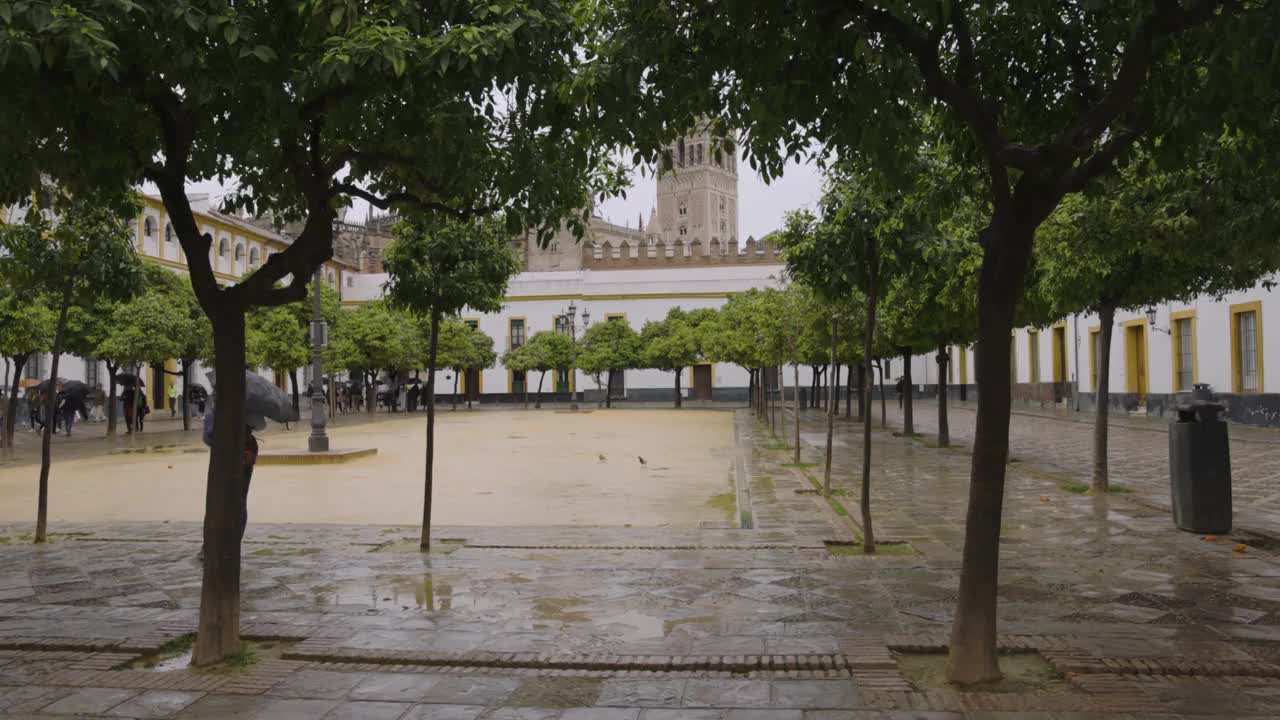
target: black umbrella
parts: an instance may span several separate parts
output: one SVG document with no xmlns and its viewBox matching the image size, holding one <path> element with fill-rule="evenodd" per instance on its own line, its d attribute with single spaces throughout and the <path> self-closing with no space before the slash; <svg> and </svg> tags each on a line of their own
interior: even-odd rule
<svg viewBox="0 0 1280 720">
<path fill-rule="evenodd" d="M 78 398 L 82 400 L 88 397 L 91 393 L 91 388 L 83 382 L 74 381 L 66 381 L 63 385 L 63 391 L 66 396 Z"/>
<path fill-rule="evenodd" d="M 267 418 L 280 422 L 289 422 L 295 419 L 291 398 L 282 390 L 261 376 L 246 370 L 245 376 L 246 390 L 244 412 L 246 424 L 257 429 L 265 428 Z M 216 385 L 215 371 L 210 371 L 207 376 L 211 384 Z"/>
<path fill-rule="evenodd" d="M 42 392 L 46 392 L 49 390 L 50 380 L 44 380 L 35 386 L 37 391 Z M 57 378 L 56 384 L 60 386 L 67 382 L 64 378 Z"/>
<path fill-rule="evenodd" d="M 402 381 L 401 380 L 402 384 L 411 385 L 417 385 L 422 382 L 420 378 L 415 377 L 413 378 L 409 378 Z"/>
<path fill-rule="evenodd" d="M 139 376 L 129 373 L 118 373 L 115 377 L 115 381 L 116 383 L 126 387 L 139 386 L 145 386 L 145 382 Z"/>
</svg>

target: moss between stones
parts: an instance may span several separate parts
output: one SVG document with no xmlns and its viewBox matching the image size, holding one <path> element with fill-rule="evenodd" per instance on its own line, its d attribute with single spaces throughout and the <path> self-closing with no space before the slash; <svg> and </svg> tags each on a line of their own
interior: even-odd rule
<svg viewBox="0 0 1280 720">
<path fill-rule="evenodd" d="M 875 543 L 876 549 L 874 556 L 915 556 L 916 552 L 909 542 L 901 541 L 884 541 Z M 866 556 L 863 550 L 862 539 L 853 542 L 833 541 L 824 541 L 830 554 L 835 557 L 854 556 Z"/>
<path fill-rule="evenodd" d="M 604 682 L 603 678 L 541 677 L 524 679 L 512 695 L 508 704 L 517 707 L 562 708 L 592 707 L 597 703 Z"/>
<path fill-rule="evenodd" d="M 946 682 L 945 671 L 947 655 L 943 653 L 904 653 L 896 655 L 899 670 L 905 679 L 918 691 L 925 692 L 937 689 L 947 689 L 974 692 L 1032 694 L 1067 694 L 1075 691 L 1055 669 L 1038 653 L 1030 652 L 1001 654 L 998 660 L 1003 678 L 997 681 L 957 687 Z"/>
</svg>

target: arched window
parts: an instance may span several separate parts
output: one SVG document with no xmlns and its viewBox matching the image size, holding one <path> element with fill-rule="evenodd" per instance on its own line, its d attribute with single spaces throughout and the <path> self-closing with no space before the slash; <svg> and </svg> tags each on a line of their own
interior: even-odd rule
<svg viewBox="0 0 1280 720">
<path fill-rule="evenodd" d="M 150 238 L 153 234 L 153 221 L 149 216 L 144 219 L 143 229 L 143 233 L 145 238 Z"/>
<path fill-rule="evenodd" d="M 251 269 L 255 269 L 258 267 L 260 258 L 260 251 L 256 246 L 250 249 L 249 258 L 249 265 Z"/>
<path fill-rule="evenodd" d="M 219 257 L 226 257 L 230 249 L 229 242 L 224 236 L 219 242 L 218 249 L 218 253 Z"/>
<path fill-rule="evenodd" d="M 237 263 L 242 261 L 245 256 L 245 248 L 242 243 L 238 243 L 235 248 L 235 252 L 234 259 Z"/>
<path fill-rule="evenodd" d="M 352 274 L 348 273 L 346 277 L 346 287 L 350 288 L 354 288 L 354 277 Z"/>
<path fill-rule="evenodd" d="M 685 143 L 683 138 L 678 139 L 678 167 L 685 167 Z"/>
<path fill-rule="evenodd" d="M 700 165 L 704 163 L 704 145 L 700 143 L 696 147 L 696 163 Z"/>
<path fill-rule="evenodd" d="M 681 216 L 687 216 L 687 203 L 683 201 L 678 205 L 678 214 Z"/>
<path fill-rule="evenodd" d="M 331 288 L 335 287 L 336 283 L 336 279 L 334 271 L 331 269 L 327 271 L 327 283 Z"/>
<path fill-rule="evenodd" d="M 173 229 L 171 223 L 166 223 L 164 233 L 164 239 L 166 243 L 173 243 L 175 240 Z"/>
</svg>

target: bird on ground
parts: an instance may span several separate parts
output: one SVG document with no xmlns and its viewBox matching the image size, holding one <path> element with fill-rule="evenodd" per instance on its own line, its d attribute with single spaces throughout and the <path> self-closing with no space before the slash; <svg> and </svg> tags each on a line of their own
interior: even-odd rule
<svg viewBox="0 0 1280 720">
<path fill-rule="evenodd" d="M 638 460 L 641 465 L 643 466 L 647 466 L 647 462 L 646 461 L 642 456 L 638 456 Z"/>
<path fill-rule="evenodd" d="M 605 455 L 603 454 L 598 454 L 598 456 L 599 462 L 603 463 L 607 461 Z"/>
</svg>

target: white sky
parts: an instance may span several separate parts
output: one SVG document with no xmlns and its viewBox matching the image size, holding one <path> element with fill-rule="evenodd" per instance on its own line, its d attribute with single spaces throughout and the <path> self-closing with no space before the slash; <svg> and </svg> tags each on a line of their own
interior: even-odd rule
<svg viewBox="0 0 1280 720">
<path fill-rule="evenodd" d="M 821 173 L 813 163 L 788 163 L 781 177 L 766 185 L 759 175 L 752 171 L 745 158 L 739 157 L 739 238 L 742 243 L 749 237 L 758 238 L 781 227 L 786 211 L 807 207 L 813 209 L 821 196 Z M 656 201 L 656 182 L 651 173 L 642 173 L 637 170 L 632 172 L 632 185 L 625 198 L 614 198 L 599 204 L 595 212 L 611 222 L 635 228 L 641 215 L 647 223 Z M 231 185 L 221 185 L 214 180 L 187 184 L 188 193 L 222 193 Z M 350 214 L 363 218 L 368 204 L 358 200 Z M 143 191 L 150 194 L 158 192 L 154 186 L 145 183 Z"/>
</svg>

